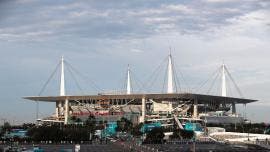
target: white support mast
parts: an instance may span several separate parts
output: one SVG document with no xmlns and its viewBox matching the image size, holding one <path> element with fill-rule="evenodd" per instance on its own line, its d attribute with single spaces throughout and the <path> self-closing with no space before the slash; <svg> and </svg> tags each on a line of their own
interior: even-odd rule
<svg viewBox="0 0 270 152">
<path fill-rule="evenodd" d="M 68 111 L 69 113 L 68 105 L 68 101 L 66 98 L 65 101 L 58 101 L 56 104 L 56 116 L 58 119 L 62 116 L 64 116 L 65 120 L 64 121 L 65 124 L 67 124 L 68 118 Z M 59 94 L 60 96 L 64 96 L 66 95 L 65 86 L 65 79 L 64 62 L 64 58 L 62 55 L 61 60 L 61 67 L 60 84 L 60 89 Z"/>
<path fill-rule="evenodd" d="M 227 96 L 226 80 L 225 71 L 225 64 L 223 64 L 222 67 L 222 84 L 221 95 L 225 97 Z"/>
<path fill-rule="evenodd" d="M 227 96 L 227 92 L 226 79 L 226 72 L 229 72 L 227 71 L 226 71 L 226 67 L 224 63 L 222 65 L 222 84 L 221 88 L 222 86 L 221 91 L 221 96 L 226 97 Z M 236 114 L 236 104 L 234 103 L 232 103 L 232 107 L 231 111 L 232 109 L 232 113 L 234 116 L 238 116 Z"/>
<path fill-rule="evenodd" d="M 127 94 L 131 94 L 131 83 L 130 72 L 130 68 L 128 64 L 127 77 L 127 84 L 126 89 L 127 93 L 126 91 Z"/>
<path fill-rule="evenodd" d="M 64 58 L 62 55 L 61 62 L 61 72 L 60 87 L 60 96 L 64 96 L 66 95 L 65 88 L 65 80 L 64 65 Z M 68 123 L 69 107 L 69 102 L 67 98 L 66 98 L 63 104 L 63 100 L 62 102 L 60 106 L 61 106 L 60 111 L 60 115 L 64 115 L 64 124 L 67 124 Z"/>
<path fill-rule="evenodd" d="M 65 82 L 64 67 L 64 58 L 62 55 L 61 62 L 61 72 L 60 87 L 60 96 L 65 96 Z"/>
<path fill-rule="evenodd" d="M 167 85 L 167 93 L 174 93 L 173 86 L 173 72 L 172 61 L 172 57 L 170 52 L 168 59 L 168 73 L 167 78 L 168 76 Z"/>
<path fill-rule="evenodd" d="M 65 96 L 65 82 L 64 67 L 64 58 L 62 55 L 61 60 L 61 67 L 60 71 L 61 69 L 60 73 L 61 71 L 60 76 L 60 86 L 59 95 L 61 96 Z M 56 117 L 58 120 L 60 116 L 63 115 L 64 108 L 63 105 L 64 104 L 63 101 L 60 101 L 56 102 Z"/>
</svg>

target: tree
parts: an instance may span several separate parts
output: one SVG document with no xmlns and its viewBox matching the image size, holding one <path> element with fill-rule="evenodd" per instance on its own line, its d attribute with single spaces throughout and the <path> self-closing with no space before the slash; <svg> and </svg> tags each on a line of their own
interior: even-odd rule
<svg viewBox="0 0 270 152">
<path fill-rule="evenodd" d="M 174 129 L 173 131 L 173 135 L 169 137 L 172 139 L 180 139 L 181 138 L 180 129 Z"/>
<path fill-rule="evenodd" d="M 3 129 L 4 131 L 8 131 L 7 130 L 9 131 L 11 128 L 11 126 L 9 122 L 4 122 Z"/>
<path fill-rule="evenodd" d="M 83 121 L 79 118 L 78 118 L 74 121 L 77 123 L 79 123 Z"/>
<path fill-rule="evenodd" d="M 11 126 L 8 122 L 4 122 L 4 124 L 1 129 L 0 132 L 0 137 L 2 137 L 5 133 L 10 131 L 11 130 Z"/>
<path fill-rule="evenodd" d="M 85 125 L 86 125 L 90 132 L 88 133 L 94 133 L 96 129 L 96 119 L 93 115 L 89 115 L 88 119 L 85 121 Z"/>
<path fill-rule="evenodd" d="M 117 121 L 117 126 L 116 131 L 118 131 L 125 132 L 123 131 L 127 132 L 131 131 L 133 125 L 132 122 L 127 119 L 123 117 L 121 119 Z"/>
<path fill-rule="evenodd" d="M 86 126 L 87 125 L 91 125 L 96 124 L 96 119 L 93 115 L 89 115 L 88 119 L 85 121 Z"/>
<path fill-rule="evenodd" d="M 77 118 L 76 116 L 71 116 L 70 119 L 72 122 L 76 122 Z"/>
<path fill-rule="evenodd" d="M 51 125 L 53 126 L 44 126 L 34 127 L 28 130 L 27 134 L 32 140 L 37 141 L 50 141 L 57 142 L 65 140 L 68 141 L 73 141 L 77 142 L 80 141 L 84 141 L 89 140 L 89 133 L 90 129 L 86 126 L 79 125 L 78 127 L 74 127 L 74 125 L 66 125 L 62 128 L 56 125 Z"/>
<path fill-rule="evenodd" d="M 186 130 L 182 130 L 181 128 L 180 132 L 180 136 L 184 139 L 192 139 L 194 136 L 194 131 Z"/>
<path fill-rule="evenodd" d="M 137 125 L 132 128 L 131 133 L 133 136 L 141 136 L 142 134 L 141 129 L 143 125 L 143 123 L 141 123 Z"/>
<path fill-rule="evenodd" d="M 153 128 L 150 132 L 147 133 L 146 140 L 147 143 L 162 143 L 163 141 L 164 135 L 165 137 L 163 129 L 159 127 L 155 127 L 157 128 Z"/>
</svg>

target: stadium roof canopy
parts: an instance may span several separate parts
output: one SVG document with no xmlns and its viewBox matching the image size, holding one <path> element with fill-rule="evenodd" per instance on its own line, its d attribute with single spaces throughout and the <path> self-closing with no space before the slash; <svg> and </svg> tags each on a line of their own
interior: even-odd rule
<svg viewBox="0 0 270 152">
<path fill-rule="evenodd" d="M 143 98 L 155 100 L 173 101 L 182 100 L 197 100 L 198 104 L 200 104 L 212 102 L 228 103 L 245 104 L 258 101 L 259 100 L 248 99 L 242 98 L 228 97 L 209 95 L 200 94 L 186 93 L 175 93 L 169 94 L 164 94 L 126 94 L 110 95 L 106 94 L 90 95 L 80 95 L 60 96 L 36 96 L 22 97 L 25 99 L 36 101 L 52 102 L 63 101 L 67 99 L 71 101 L 86 100 L 115 100 L 113 99 L 119 100 L 123 100 L 127 99 L 132 100 L 140 100 Z"/>
</svg>

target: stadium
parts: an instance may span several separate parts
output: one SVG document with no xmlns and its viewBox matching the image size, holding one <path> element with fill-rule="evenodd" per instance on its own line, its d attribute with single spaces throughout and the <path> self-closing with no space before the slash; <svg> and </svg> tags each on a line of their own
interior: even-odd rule
<svg viewBox="0 0 270 152">
<path fill-rule="evenodd" d="M 142 92 L 138 93 L 132 92 L 130 67 L 128 66 L 125 92 L 99 93 L 95 95 L 66 95 L 65 88 L 65 61 L 63 56 L 59 64 L 61 73 L 60 78 L 60 92 L 59 96 L 33 96 L 23 97 L 26 99 L 37 102 L 50 102 L 55 104 L 55 114 L 41 119 L 37 117 L 38 123 L 59 123 L 68 124 L 73 123 L 70 118 L 75 117 L 82 119 L 86 119 L 90 115 L 95 116 L 96 119 L 108 122 L 115 122 L 124 116 L 134 124 L 144 123 L 145 124 L 151 124 L 154 126 L 170 127 L 176 125 L 181 129 L 185 129 L 201 131 L 205 123 L 243 123 L 246 118 L 245 118 L 237 113 L 236 105 L 241 104 L 245 105 L 249 103 L 255 102 L 258 100 L 227 96 L 227 82 L 230 80 L 241 97 L 242 94 L 224 63 L 218 69 L 215 76 L 215 81 L 220 75 L 221 82 L 220 91 L 220 95 L 203 94 L 194 92 L 181 92 L 177 91 L 177 84 L 176 73 L 174 67 L 173 59 L 170 53 L 167 58 L 166 87 L 166 92 L 162 93 L 148 93 Z"/>
</svg>

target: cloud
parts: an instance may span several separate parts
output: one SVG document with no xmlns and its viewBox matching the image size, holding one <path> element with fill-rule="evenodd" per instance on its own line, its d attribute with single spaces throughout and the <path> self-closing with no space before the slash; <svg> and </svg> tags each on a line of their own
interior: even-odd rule
<svg viewBox="0 0 270 152">
<path fill-rule="evenodd" d="M 16 3 L 20 4 L 24 4 L 31 3 L 35 2 L 37 0 L 16 0 Z"/>
<path fill-rule="evenodd" d="M 222 3 L 233 2 L 240 1 L 238 0 L 204 0 L 205 2 L 216 3 Z"/>
<path fill-rule="evenodd" d="M 185 5 L 179 4 L 175 5 L 172 4 L 168 5 L 163 5 L 163 9 L 164 8 L 168 11 L 172 11 L 181 12 L 187 14 L 191 14 L 195 12 L 195 10 L 194 10 L 189 7 Z"/>
<path fill-rule="evenodd" d="M 27 5 L 19 10 L 10 9 L 11 15 L 6 16 L 0 25 L 2 34 L 10 34 L 12 35 L 23 32 L 27 33 L 45 31 L 50 31 L 55 34 L 44 34 L 43 37 L 50 38 L 60 38 L 68 35 L 81 36 L 91 38 L 104 38 L 111 39 L 127 37 L 146 37 L 153 34 L 157 34 L 169 32 L 177 32 L 181 34 L 199 34 L 204 31 L 211 32 L 216 32 L 214 29 L 233 24 L 232 20 L 244 14 L 249 13 L 263 7 L 266 7 L 266 2 L 260 1 L 262 6 L 260 7 L 249 1 L 239 7 L 231 5 L 221 5 L 214 7 L 211 5 L 205 5 L 201 7 L 200 2 L 194 3 L 192 2 L 183 4 L 179 3 L 157 3 L 153 6 L 150 2 L 143 5 L 138 2 L 134 3 L 129 3 L 125 2 L 121 7 L 113 3 L 107 3 L 102 5 L 98 2 L 91 2 L 77 1 L 79 2 L 51 3 L 40 3 L 35 2 L 35 7 L 31 7 L 31 5 Z M 11 24 L 10 21 L 21 20 L 20 24 Z M 14 41 L 23 40 L 14 36 Z M 19 12 L 25 12 L 23 17 Z M 19 31 L 15 33 L 9 31 Z M 25 17 L 27 19 L 20 20 Z M 111 28 L 115 30 L 107 30 Z M 2 36 L 3 38 L 7 38 L 6 36 Z M 31 12 L 26 10 L 32 10 Z"/>
<path fill-rule="evenodd" d="M 270 11 L 266 10 L 260 10 L 256 11 L 253 11 L 245 14 L 241 16 L 231 17 L 233 18 L 226 19 L 226 23 L 227 21 L 228 25 L 219 30 L 224 32 L 222 33 L 225 35 L 235 35 L 236 33 L 239 35 L 243 35 L 252 37 L 252 36 L 256 35 L 255 39 L 256 38 L 259 38 L 268 37 L 267 34 L 268 36 L 269 29 L 267 26 L 268 23 L 269 25 L 270 19 L 269 14 L 270 16 Z"/>
<path fill-rule="evenodd" d="M 143 50 L 139 49 L 132 49 L 129 51 L 136 53 L 140 53 L 145 52 Z"/>
<path fill-rule="evenodd" d="M 103 17 L 108 17 L 108 14 L 110 13 L 106 12 L 101 12 L 95 11 L 91 10 L 93 11 L 89 11 L 83 10 L 85 11 L 74 11 L 69 13 L 71 18 L 87 17 L 92 17 L 90 18 L 96 17 L 94 18 Z"/>
<path fill-rule="evenodd" d="M 270 89 L 268 84 L 269 72 L 269 22 L 269 2 L 264 0 L 248 0 L 240 1 L 224 0 L 220 1 L 216 0 L 164 1 L 149 1 L 122 1 L 118 3 L 107 1 L 56 1 L 27 1 L 19 4 L 11 1 L 0 6 L 1 21 L 0 26 L 0 41 L 1 51 L 0 70 L 5 72 L 0 76 L 1 83 L 0 90 L 12 93 L 1 96 L 1 101 L 10 101 L 2 104 L 6 106 L 0 109 L 5 113 L 14 113 L 10 107 L 19 106 L 18 115 L 24 113 L 30 116 L 29 106 L 35 107 L 32 103 L 26 102 L 21 103 L 21 96 L 32 95 L 41 87 L 60 56 L 64 54 L 81 71 L 87 76 L 92 77 L 100 87 L 111 90 L 118 87 L 118 81 L 125 70 L 127 63 L 132 64 L 138 77 L 144 81 L 167 55 L 171 46 L 178 71 L 183 73 L 185 79 L 190 86 L 196 87 L 208 78 L 211 74 L 224 60 L 238 84 L 246 96 L 260 100 L 265 104 L 269 98 L 268 92 L 264 91 Z M 53 111 L 53 104 L 51 107 L 45 108 L 45 113 L 49 116 Z M 53 85 L 49 93 L 57 92 L 59 86 Z M 161 77 L 164 73 L 164 68 L 157 84 L 161 86 L 163 81 Z M 12 92 L 18 92 L 15 96 Z"/>
<path fill-rule="evenodd" d="M 49 35 L 53 35 L 53 32 L 51 31 L 36 31 L 34 32 L 17 33 L 1 33 L 0 35 L 0 39 L 2 39 L 4 41 L 19 41 L 17 40 L 22 41 L 44 41 L 44 37 L 48 37 Z"/>
</svg>

